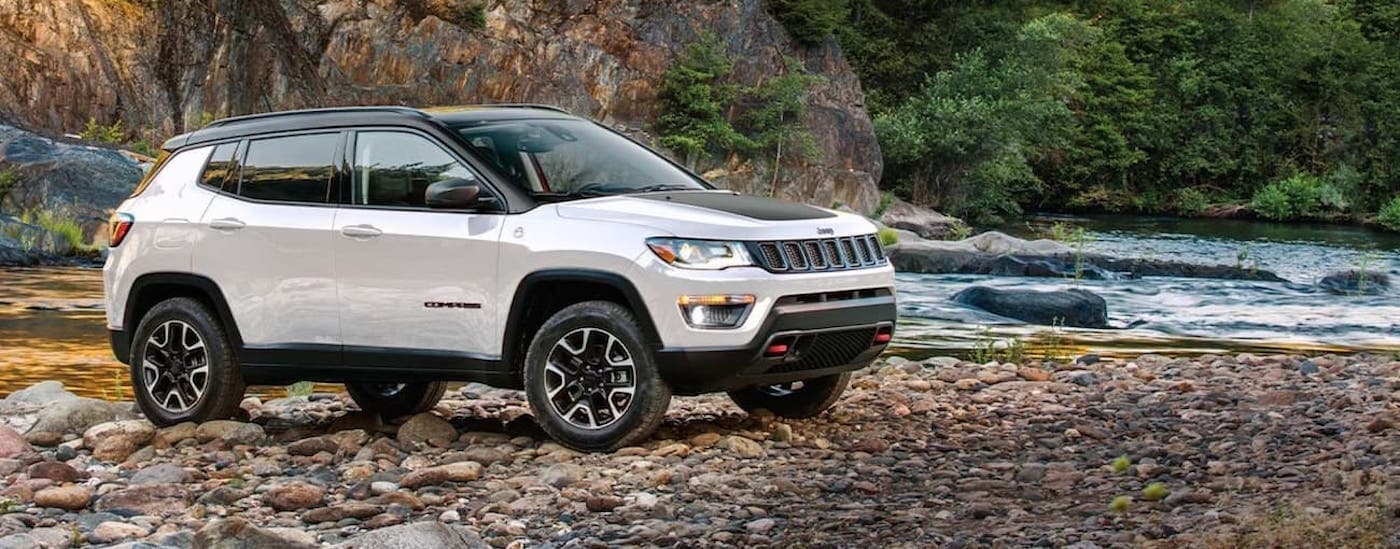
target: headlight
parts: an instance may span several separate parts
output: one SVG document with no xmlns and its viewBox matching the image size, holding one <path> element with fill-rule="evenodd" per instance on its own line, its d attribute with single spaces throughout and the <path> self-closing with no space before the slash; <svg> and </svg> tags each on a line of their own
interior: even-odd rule
<svg viewBox="0 0 1400 549">
<path fill-rule="evenodd" d="M 731 267 L 756 265 L 743 244 L 739 242 L 712 241 L 675 238 L 651 238 L 646 241 L 648 246 L 657 256 L 668 264 L 684 268 L 717 270 Z"/>
</svg>

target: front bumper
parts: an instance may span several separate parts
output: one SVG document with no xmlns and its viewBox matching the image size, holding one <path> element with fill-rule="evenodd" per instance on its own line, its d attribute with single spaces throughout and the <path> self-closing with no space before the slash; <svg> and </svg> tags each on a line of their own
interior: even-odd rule
<svg viewBox="0 0 1400 549">
<path fill-rule="evenodd" d="M 763 320 L 754 337 L 744 345 L 721 347 L 667 347 L 655 352 L 659 372 L 677 395 L 691 395 L 814 378 L 866 367 L 888 344 L 876 341 L 876 333 L 892 333 L 896 316 L 895 298 L 887 287 L 832 301 L 800 302 L 789 298 L 779 299 Z M 776 341 L 789 343 L 791 351 L 781 356 L 766 356 L 766 350 Z"/>
</svg>

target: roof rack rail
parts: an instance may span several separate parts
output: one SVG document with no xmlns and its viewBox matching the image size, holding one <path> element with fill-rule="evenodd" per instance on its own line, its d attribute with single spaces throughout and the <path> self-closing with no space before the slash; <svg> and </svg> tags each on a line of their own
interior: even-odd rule
<svg viewBox="0 0 1400 549">
<path fill-rule="evenodd" d="M 564 108 L 558 106 L 546 104 L 520 103 L 497 103 L 493 104 L 488 104 L 472 105 L 472 107 L 487 108 L 531 108 L 549 110 L 566 114 L 573 114 L 572 112 Z"/>
<path fill-rule="evenodd" d="M 428 115 L 415 108 L 400 106 L 352 106 L 350 107 L 332 107 L 270 112 L 236 116 L 217 120 L 203 127 L 206 128 L 220 127 L 241 122 L 274 118 L 278 117 L 308 114 L 346 112 L 387 112 L 416 115 L 427 119 Z"/>
</svg>

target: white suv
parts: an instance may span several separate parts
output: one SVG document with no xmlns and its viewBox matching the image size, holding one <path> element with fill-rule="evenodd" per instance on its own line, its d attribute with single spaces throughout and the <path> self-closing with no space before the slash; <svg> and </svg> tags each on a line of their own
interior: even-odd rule
<svg viewBox="0 0 1400 549">
<path fill-rule="evenodd" d="M 660 424 L 672 395 L 726 391 L 740 407 L 800 419 L 830 408 L 847 384 L 850 371 L 869 365 L 891 339 L 896 315 L 892 271 L 869 221 L 855 215 L 723 191 L 617 132 L 550 107 L 506 105 L 436 110 L 372 107 L 285 112 L 227 119 L 167 141 L 161 161 L 112 217 L 105 280 L 107 320 L 115 355 L 129 366 L 139 405 L 157 425 L 234 415 L 247 384 L 285 384 L 303 380 L 343 383 L 362 409 L 393 417 L 433 408 L 450 380 L 524 389 L 541 427 L 561 443 L 581 450 L 609 450 L 641 441 Z"/>
</svg>

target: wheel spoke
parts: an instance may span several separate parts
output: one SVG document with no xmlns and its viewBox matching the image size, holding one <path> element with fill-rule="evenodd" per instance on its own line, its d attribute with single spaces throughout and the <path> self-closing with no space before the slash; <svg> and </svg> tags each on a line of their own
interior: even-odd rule
<svg viewBox="0 0 1400 549">
<path fill-rule="evenodd" d="M 547 391 L 547 397 L 552 400 L 561 391 L 568 385 L 572 377 L 559 366 L 552 362 L 547 361 L 545 367 L 546 371 L 545 384 Z M 552 384 L 550 380 L 550 375 L 556 376 L 558 380 L 557 384 Z"/>
<path fill-rule="evenodd" d="M 159 381 L 161 374 L 161 367 L 154 363 L 147 357 L 142 364 L 142 376 L 143 382 L 148 392 L 153 392 L 155 385 Z"/>
<path fill-rule="evenodd" d="M 577 427 L 585 429 L 600 429 L 613 424 L 626 414 L 635 395 L 636 373 L 631 353 L 619 338 L 603 328 L 585 327 L 571 331 L 559 339 L 547 357 L 544 366 L 544 387 L 545 395 L 557 417 Z"/>
</svg>

